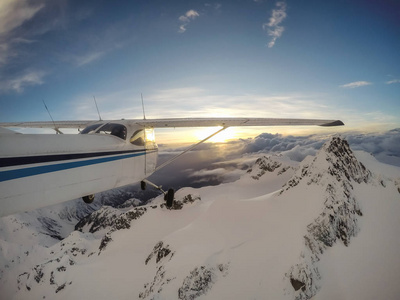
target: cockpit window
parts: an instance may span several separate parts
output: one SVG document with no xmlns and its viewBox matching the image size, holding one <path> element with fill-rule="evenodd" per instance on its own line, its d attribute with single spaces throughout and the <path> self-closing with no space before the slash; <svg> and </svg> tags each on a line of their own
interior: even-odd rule
<svg viewBox="0 0 400 300">
<path fill-rule="evenodd" d="M 145 145 L 144 130 L 140 129 L 140 130 L 135 131 L 130 139 L 130 143 L 133 143 L 131 144 L 139 146 L 143 146 Z"/>
<path fill-rule="evenodd" d="M 104 134 L 108 134 L 113 135 L 120 138 L 124 140 L 126 139 L 127 130 L 126 127 L 120 124 L 110 123 L 108 123 L 97 130 L 96 133 Z"/>
<path fill-rule="evenodd" d="M 82 134 L 88 134 L 93 132 L 101 126 L 104 124 L 93 124 L 88 126 L 79 133 Z"/>
<path fill-rule="evenodd" d="M 89 134 L 94 132 L 98 134 L 106 134 L 113 135 L 120 138 L 124 140 L 126 139 L 127 131 L 126 127 L 124 125 L 112 123 L 109 123 L 104 125 L 102 124 L 97 124 L 91 125 L 85 128 L 81 133 L 82 134 Z"/>
</svg>

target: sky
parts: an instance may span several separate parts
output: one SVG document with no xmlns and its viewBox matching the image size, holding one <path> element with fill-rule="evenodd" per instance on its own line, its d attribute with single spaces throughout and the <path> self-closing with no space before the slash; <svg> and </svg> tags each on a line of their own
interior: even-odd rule
<svg viewBox="0 0 400 300">
<path fill-rule="evenodd" d="M 94 96 L 103 119 L 142 118 L 141 94 L 143 94 L 147 118 L 192 117 L 260 117 L 341 119 L 346 125 L 341 131 L 377 132 L 400 128 L 400 2 L 395 0 L 333 1 L 297 1 L 245 0 L 209 2 L 205 1 L 77 1 L 68 0 L 52 1 L 0 0 L 0 122 L 51 120 L 42 102 L 45 102 L 54 120 L 98 119 Z M 251 129 L 254 135 L 264 132 L 295 134 L 309 134 L 311 129 L 280 128 L 268 130 L 264 129 Z M 238 128 L 231 137 L 251 136 L 250 132 Z M 168 139 L 161 131 L 162 143 Z M 177 136 L 187 133 L 178 131 Z"/>
</svg>

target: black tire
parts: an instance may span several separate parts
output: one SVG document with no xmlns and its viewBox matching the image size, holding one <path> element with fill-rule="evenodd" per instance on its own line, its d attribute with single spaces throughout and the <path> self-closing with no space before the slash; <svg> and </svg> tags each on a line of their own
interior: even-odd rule
<svg viewBox="0 0 400 300">
<path fill-rule="evenodd" d="M 141 181 L 140 186 L 141 184 L 141 190 L 144 190 L 142 191 L 146 190 L 147 185 L 145 181 Z"/>
<path fill-rule="evenodd" d="M 174 196 L 174 191 L 173 189 L 169 189 L 166 195 L 166 205 L 169 209 L 170 208 L 173 206 Z"/>
<path fill-rule="evenodd" d="M 85 203 L 90 204 L 93 202 L 95 197 L 93 193 L 92 195 L 90 195 L 82 197 L 82 199 Z"/>
</svg>

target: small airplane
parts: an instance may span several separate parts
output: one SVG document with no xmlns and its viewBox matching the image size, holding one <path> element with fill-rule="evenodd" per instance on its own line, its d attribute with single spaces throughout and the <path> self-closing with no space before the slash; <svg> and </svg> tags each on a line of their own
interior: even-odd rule
<svg viewBox="0 0 400 300">
<path fill-rule="evenodd" d="M 141 119 L 98 121 L 77 121 L 0 123 L 0 217 L 30 210 L 75 199 L 82 198 L 87 204 L 94 200 L 94 194 L 118 187 L 140 182 L 143 191 L 148 184 L 162 191 L 168 208 L 174 204 L 174 189 L 164 190 L 147 179 L 153 173 L 169 164 L 182 155 L 229 127 L 244 126 L 303 126 L 307 125 L 334 126 L 345 125 L 339 120 L 251 118 L 196 118 L 150 119 Z M 163 164 L 157 167 L 158 148 L 155 141 L 154 128 L 194 127 L 214 127 L 219 125 L 221 128 L 209 136 Z M 9 129 L 10 127 L 29 128 L 51 128 L 60 133 L 62 128 L 76 128 L 82 131 L 78 134 L 21 134 Z"/>
</svg>

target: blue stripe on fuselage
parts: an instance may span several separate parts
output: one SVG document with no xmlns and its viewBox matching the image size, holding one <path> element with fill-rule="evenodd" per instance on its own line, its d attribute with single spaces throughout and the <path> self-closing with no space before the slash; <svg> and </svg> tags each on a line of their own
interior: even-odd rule
<svg viewBox="0 0 400 300">
<path fill-rule="evenodd" d="M 57 164 L 40 166 L 4 171 L 0 172 L 0 182 L 21 178 L 37 175 L 59 171 L 75 168 L 87 166 L 119 160 L 144 155 L 147 153 L 143 152 L 141 153 L 136 153 L 110 157 L 106 157 L 89 160 L 61 163 Z"/>
</svg>

